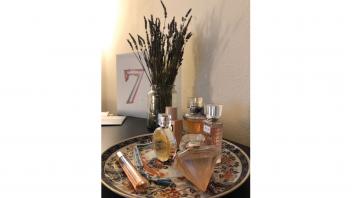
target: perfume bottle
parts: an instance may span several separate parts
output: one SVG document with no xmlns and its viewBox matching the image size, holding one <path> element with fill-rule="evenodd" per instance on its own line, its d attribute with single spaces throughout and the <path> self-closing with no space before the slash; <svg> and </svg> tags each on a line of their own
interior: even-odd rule
<svg viewBox="0 0 352 198">
<path fill-rule="evenodd" d="M 174 135 L 176 139 L 177 145 L 177 149 L 181 140 L 183 124 L 182 120 L 177 119 L 177 108 L 175 107 L 167 106 L 165 109 L 165 113 L 171 116 L 170 118 L 171 126 L 171 130 L 172 130 Z"/>
<path fill-rule="evenodd" d="M 175 137 L 170 127 L 171 125 L 171 121 L 170 123 L 171 116 L 164 113 L 160 114 L 158 114 L 158 123 L 160 127 L 156 129 L 155 130 L 153 136 L 153 148 L 157 158 L 158 159 L 163 162 L 173 158 L 175 156 L 177 149 L 177 145 Z"/>
<path fill-rule="evenodd" d="M 203 122 L 205 119 L 205 117 L 203 113 L 203 98 L 201 97 L 190 97 L 188 101 L 188 106 L 189 112 L 184 115 L 183 118 L 183 127 L 186 134 L 199 134 L 203 132 Z"/>
<path fill-rule="evenodd" d="M 203 134 L 205 137 L 205 142 L 210 145 L 216 145 L 219 151 L 219 158 L 216 163 L 221 163 L 221 152 L 223 133 L 223 123 L 220 122 L 219 119 L 221 117 L 223 105 L 209 104 L 208 103 L 205 107 L 206 120 L 204 120 Z"/>
<path fill-rule="evenodd" d="M 202 145 L 200 141 L 199 144 L 195 144 L 196 141 L 189 145 L 186 150 L 178 152 L 175 158 L 174 162 L 174 166 L 177 170 L 200 190 L 205 193 L 215 167 L 218 154 L 218 150 L 216 146 L 212 145 Z M 201 135 L 200 133 L 196 135 Z"/>
<path fill-rule="evenodd" d="M 149 185 L 148 181 L 139 173 L 129 160 L 125 157 L 121 151 L 117 151 L 116 155 L 117 155 L 119 163 L 133 187 L 136 191 L 136 192 L 141 193 L 146 191 Z"/>
</svg>

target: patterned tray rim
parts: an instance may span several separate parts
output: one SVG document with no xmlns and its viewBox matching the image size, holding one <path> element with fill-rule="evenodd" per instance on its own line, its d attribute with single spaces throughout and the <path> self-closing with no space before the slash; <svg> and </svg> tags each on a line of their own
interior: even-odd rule
<svg viewBox="0 0 352 198">
<path fill-rule="evenodd" d="M 209 198 L 215 198 L 223 196 L 232 192 L 238 188 L 248 179 L 250 172 L 250 161 L 248 155 L 239 147 L 233 143 L 227 140 L 223 139 L 223 141 L 227 143 L 236 147 L 245 157 L 248 162 L 248 171 L 246 175 L 243 180 L 238 183 L 237 185 L 230 189 L 226 191 L 211 197 Z M 121 196 L 126 197 L 130 197 L 134 198 L 135 197 L 139 198 L 143 198 L 146 196 L 132 196 L 129 194 L 124 193 L 123 191 L 119 191 L 111 187 L 107 184 L 105 182 L 102 177 L 101 180 L 101 181 L 105 187 L 106 187 L 113 192 Z M 153 133 L 146 133 L 148 134 L 144 134 L 135 136 L 128 138 L 125 139 L 116 143 L 107 149 L 102 153 L 102 155 L 112 148 L 113 147 L 126 141 L 137 138 L 147 136 L 152 136 Z M 103 171 L 103 170 L 104 169 L 100 170 Z"/>
</svg>

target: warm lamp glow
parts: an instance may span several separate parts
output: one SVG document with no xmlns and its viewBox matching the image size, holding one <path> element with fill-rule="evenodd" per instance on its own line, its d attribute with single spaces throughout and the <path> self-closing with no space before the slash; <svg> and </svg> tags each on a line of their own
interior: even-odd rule
<svg viewBox="0 0 352 198">
<path fill-rule="evenodd" d="M 113 44 L 114 36 L 117 32 L 117 27 L 119 23 L 120 14 L 120 10 L 122 2 L 121 0 L 109 0 L 107 1 L 101 2 L 104 3 L 104 7 L 100 11 L 102 21 L 101 22 L 101 35 L 99 36 L 101 41 L 103 51 L 109 50 L 113 48 Z"/>
</svg>

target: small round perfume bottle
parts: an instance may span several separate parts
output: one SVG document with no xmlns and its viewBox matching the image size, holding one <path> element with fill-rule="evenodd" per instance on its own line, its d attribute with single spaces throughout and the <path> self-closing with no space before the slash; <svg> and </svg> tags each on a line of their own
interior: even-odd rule
<svg viewBox="0 0 352 198">
<path fill-rule="evenodd" d="M 153 148 L 157 158 L 158 159 L 163 162 L 166 161 L 171 158 L 171 159 L 175 156 L 177 149 L 177 145 L 175 137 L 170 127 L 171 123 L 171 115 L 168 115 L 164 113 L 160 114 L 158 114 L 158 123 L 160 127 L 156 129 L 155 130 L 153 136 Z"/>
</svg>

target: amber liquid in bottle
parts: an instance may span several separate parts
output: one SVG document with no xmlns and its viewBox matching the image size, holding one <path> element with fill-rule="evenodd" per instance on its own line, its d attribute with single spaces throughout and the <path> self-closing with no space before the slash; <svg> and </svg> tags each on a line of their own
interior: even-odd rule
<svg viewBox="0 0 352 198">
<path fill-rule="evenodd" d="M 192 116 L 193 115 L 187 116 L 185 114 L 183 122 L 184 130 L 189 134 L 199 134 L 203 132 L 203 120 L 206 118 L 202 116 L 196 117 L 196 118 Z"/>
<path fill-rule="evenodd" d="M 155 130 L 155 131 L 153 135 L 153 148 L 158 159 L 163 162 L 168 160 L 169 159 L 173 158 L 176 153 L 177 149 L 177 144 L 174 136 L 173 133 L 170 128 L 164 128 L 160 127 Z"/>
<path fill-rule="evenodd" d="M 205 120 L 205 116 L 203 113 L 203 98 L 201 97 L 190 97 L 188 103 L 188 105 L 189 113 L 186 113 L 183 117 L 183 127 L 186 134 L 201 134 L 203 131 L 203 121 Z"/>
<path fill-rule="evenodd" d="M 163 162 L 173 158 L 175 156 L 177 149 L 177 143 L 174 135 L 170 127 L 171 122 L 170 124 L 171 115 L 169 115 L 164 113 L 162 114 L 158 114 L 158 122 L 160 127 L 156 129 L 155 130 L 153 134 L 153 148 L 157 158 L 158 159 Z"/>
</svg>

